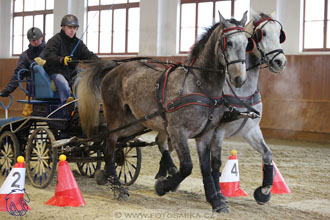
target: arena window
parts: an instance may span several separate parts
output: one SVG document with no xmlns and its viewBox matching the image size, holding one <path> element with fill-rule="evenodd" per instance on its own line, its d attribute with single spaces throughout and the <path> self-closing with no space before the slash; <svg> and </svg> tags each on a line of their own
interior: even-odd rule
<svg viewBox="0 0 330 220">
<path fill-rule="evenodd" d="M 29 42 L 26 36 L 28 30 L 32 27 L 38 27 L 44 33 L 46 41 L 53 36 L 53 21 L 54 17 L 53 13 L 54 5 L 54 0 L 13 0 L 13 11 L 12 46 L 12 55 L 17 56 L 21 54 L 24 50 L 28 49 Z"/>
<path fill-rule="evenodd" d="M 107 55 L 116 54 L 120 55 L 131 54 L 137 54 L 139 49 L 139 31 L 140 11 L 139 4 L 140 0 L 88 0 L 88 4 L 87 23 L 89 26 L 86 37 L 87 47 L 98 55 Z"/>
<path fill-rule="evenodd" d="M 209 27 L 215 22 L 219 21 L 218 9 L 225 18 L 229 18 L 233 17 L 240 20 L 244 12 L 250 8 L 250 0 L 181 0 L 180 9 L 180 20 L 179 43 L 179 53 L 187 53 L 192 45 L 197 41 L 199 36 L 205 31 L 205 28 Z"/>
<path fill-rule="evenodd" d="M 330 16 L 329 12 L 330 4 L 329 0 L 304 0 L 304 8 L 303 37 L 303 51 L 330 51 Z"/>
</svg>

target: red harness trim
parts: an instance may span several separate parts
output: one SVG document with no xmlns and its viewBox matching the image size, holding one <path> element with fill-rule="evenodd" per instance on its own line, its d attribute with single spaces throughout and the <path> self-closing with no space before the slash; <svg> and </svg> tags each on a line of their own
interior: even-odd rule
<svg viewBox="0 0 330 220">
<path fill-rule="evenodd" d="M 236 30 L 244 31 L 244 28 L 239 26 L 234 27 L 228 28 L 227 28 L 223 30 L 222 35 L 227 32 L 231 31 Z"/>
<path fill-rule="evenodd" d="M 171 69 L 175 66 L 173 65 L 169 67 L 166 73 L 166 74 L 163 87 L 162 92 L 162 104 L 164 104 L 165 98 L 165 89 L 167 84 L 167 80 L 168 76 L 171 71 Z"/>
<path fill-rule="evenodd" d="M 261 19 L 256 22 L 254 26 L 255 26 L 255 28 L 258 26 L 263 22 L 268 20 L 272 20 L 272 18 L 271 17 L 268 17 Z"/>
<path fill-rule="evenodd" d="M 191 105 L 198 105 L 207 107 L 211 107 L 212 106 L 204 103 L 198 102 L 193 102 L 185 103 L 173 109 L 169 110 L 168 107 L 168 106 L 172 104 L 178 100 L 184 97 L 187 97 L 193 95 L 202 96 L 206 98 L 208 98 L 209 97 L 205 95 L 200 93 L 192 93 L 184 95 L 182 97 L 178 97 L 167 103 L 166 107 L 165 108 L 166 112 L 173 112 L 183 107 L 185 107 Z M 223 96 L 219 96 L 219 97 L 210 98 L 213 100 L 218 100 L 216 101 L 220 104 L 215 106 L 217 107 L 221 107 L 223 106 L 222 102 L 223 98 Z"/>
</svg>

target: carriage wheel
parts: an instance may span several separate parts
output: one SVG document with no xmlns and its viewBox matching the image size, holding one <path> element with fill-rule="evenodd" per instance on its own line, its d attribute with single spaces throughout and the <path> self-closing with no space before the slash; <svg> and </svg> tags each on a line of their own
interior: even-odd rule
<svg viewBox="0 0 330 220">
<path fill-rule="evenodd" d="M 12 168 L 16 162 L 16 160 L 20 153 L 20 147 L 19 142 L 15 134 L 9 131 L 6 131 L 1 134 L 0 139 L 0 171 L 3 177 L 5 175 L 7 176 Z"/>
<path fill-rule="evenodd" d="M 53 178 L 56 171 L 57 161 L 57 149 L 52 147 L 52 145 L 55 140 L 53 133 L 49 129 L 45 128 L 37 128 L 31 135 L 28 141 L 28 144 L 26 150 L 26 171 L 30 181 L 33 186 L 39 188 L 44 188 L 48 186 L 51 182 Z"/>
<path fill-rule="evenodd" d="M 120 148 L 116 150 L 115 155 L 116 169 L 118 177 L 119 178 L 121 183 L 127 186 L 131 185 L 135 182 L 139 175 L 141 167 L 141 163 L 142 157 L 141 149 L 137 147 L 127 147 L 125 148 Z"/>
<path fill-rule="evenodd" d="M 81 162 L 77 163 L 77 168 L 78 166 L 79 171 L 82 176 L 86 176 L 92 178 L 93 178 L 97 169 L 98 171 L 101 167 L 101 161 L 95 161 L 91 162 Z M 90 151 L 81 153 L 83 154 L 82 156 L 86 158 L 91 158 L 97 156 L 95 157 L 100 157 L 102 156 L 102 152 L 99 150 L 95 151 Z"/>
</svg>

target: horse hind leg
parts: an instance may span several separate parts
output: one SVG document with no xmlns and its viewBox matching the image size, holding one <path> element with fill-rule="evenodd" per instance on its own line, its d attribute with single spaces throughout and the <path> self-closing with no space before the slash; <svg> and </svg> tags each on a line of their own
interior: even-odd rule
<svg viewBox="0 0 330 220">
<path fill-rule="evenodd" d="M 217 191 L 221 189 L 218 187 L 219 183 L 218 178 L 219 180 L 219 170 L 217 171 L 211 172 L 210 150 L 210 142 L 204 139 L 204 140 L 198 140 L 197 143 L 198 154 L 200 163 L 200 167 L 203 178 L 203 181 L 206 199 L 211 205 L 214 212 L 229 212 L 228 206 L 225 201 L 221 200 L 219 196 Z M 216 178 L 216 183 L 215 181 Z"/>
<path fill-rule="evenodd" d="M 251 130 L 248 135 L 245 135 L 244 137 L 252 147 L 258 151 L 262 156 L 264 166 L 263 167 L 263 174 L 264 172 L 262 186 L 258 187 L 255 191 L 254 193 L 254 197 L 257 203 L 261 205 L 266 203 L 270 200 L 271 196 L 271 191 L 270 193 L 273 183 L 273 171 L 272 156 L 272 152 L 266 143 L 264 139 L 261 131 L 259 126 L 256 126 L 255 129 Z"/>
<path fill-rule="evenodd" d="M 175 148 L 179 158 L 180 163 L 180 167 L 179 172 L 177 172 L 172 175 L 168 176 L 165 178 L 160 178 L 156 181 L 155 186 L 155 192 L 160 196 L 164 196 L 167 192 L 176 190 L 181 182 L 188 176 L 191 174 L 193 166 L 191 159 L 187 140 L 188 140 L 182 132 L 175 130 L 173 132 L 174 135 L 170 135 L 172 142 L 172 143 Z"/>
<path fill-rule="evenodd" d="M 155 177 L 155 179 L 161 178 L 162 177 L 166 177 L 168 173 L 171 175 L 177 173 L 177 168 L 174 163 L 171 157 L 170 153 L 169 146 L 168 146 L 171 142 L 166 133 L 158 133 L 157 137 L 156 138 L 156 142 L 160 151 L 162 154 L 162 156 L 160 162 L 159 170 Z"/>
<path fill-rule="evenodd" d="M 105 184 L 109 181 L 111 185 L 111 188 L 113 191 L 116 199 L 126 199 L 129 195 L 128 191 L 124 188 L 120 182 L 116 172 L 115 161 L 115 153 L 118 137 L 115 132 L 114 134 L 109 134 L 106 138 L 106 142 L 104 150 L 104 158 L 105 162 L 104 171 L 100 171 L 95 174 L 96 178 L 97 184 L 103 185 Z M 106 129 L 109 131 L 119 126 L 119 120 L 115 120 L 115 118 L 119 119 L 121 117 L 111 117 L 107 114 L 108 112 L 104 110 L 107 121 L 108 128 Z M 113 120 L 108 120 L 112 118 Z"/>
</svg>

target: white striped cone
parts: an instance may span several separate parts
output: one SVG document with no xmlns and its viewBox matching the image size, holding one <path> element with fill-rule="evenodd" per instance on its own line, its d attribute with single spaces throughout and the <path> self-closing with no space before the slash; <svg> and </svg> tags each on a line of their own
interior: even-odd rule
<svg viewBox="0 0 330 220">
<path fill-rule="evenodd" d="M 233 155 L 231 155 L 226 163 L 221 175 L 220 180 L 220 185 L 222 194 L 226 197 L 232 197 L 247 196 L 247 193 L 243 191 L 240 187 L 239 172 L 237 153 L 234 149 L 231 153 Z"/>
<path fill-rule="evenodd" d="M 26 209 L 31 210 L 24 201 L 23 203 L 21 202 L 25 200 L 24 199 L 25 185 L 25 168 L 24 159 L 25 158 L 21 157 L 22 161 L 16 163 L 13 167 L 0 189 L 0 211 L 8 211 L 10 205 L 11 206 L 15 206 L 17 210 L 19 210 Z M 21 206 L 23 205 L 24 207 Z"/>
</svg>

